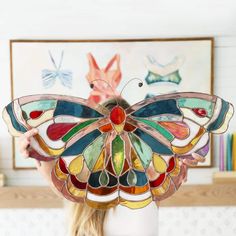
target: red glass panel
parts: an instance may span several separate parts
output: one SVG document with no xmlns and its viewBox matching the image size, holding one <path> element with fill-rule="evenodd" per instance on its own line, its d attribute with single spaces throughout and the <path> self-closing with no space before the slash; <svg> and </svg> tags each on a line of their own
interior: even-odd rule
<svg viewBox="0 0 236 236">
<path fill-rule="evenodd" d="M 110 114 L 110 118 L 112 122 L 113 123 L 117 125 L 118 125 L 124 122 L 124 121 L 126 117 L 126 116 L 125 112 L 123 108 L 119 106 L 117 106 L 113 108 Z"/>
<path fill-rule="evenodd" d="M 61 158 L 59 158 L 59 166 L 62 172 L 66 174 L 68 174 L 68 172 L 65 161 Z"/>
<path fill-rule="evenodd" d="M 50 139 L 55 141 L 56 140 L 60 139 L 62 137 L 71 129 L 77 124 L 73 123 L 54 123 L 49 126 L 47 130 L 47 134 Z"/>
<path fill-rule="evenodd" d="M 167 174 L 163 173 L 161 174 L 160 175 L 156 180 L 152 181 L 150 181 L 150 186 L 152 187 L 156 187 L 160 186 L 163 182 L 165 178 L 165 175 Z"/>
<path fill-rule="evenodd" d="M 171 157 L 170 161 L 169 159 L 169 165 L 167 169 L 167 172 L 170 172 L 174 169 L 175 165 L 175 161 L 174 157 Z"/>
<path fill-rule="evenodd" d="M 31 119 L 36 119 L 42 115 L 43 111 L 38 111 L 37 110 L 30 112 L 30 114 L 29 115 Z"/>
<path fill-rule="evenodd" d="M 134 131 L 136 128 L 135 126 L 131 125 L 131 124 L 126 122 L 124 128 L 125 131 L 130 132 Z"/>
<path fill-rule="evenodd" d="M 71 175 L 70 177 L 71 181 L 75 187 L 79 188 L 80 189 L 86 189 L 87 183 L 86 182 L 82 182 L 77 179 L 75 175 Z"/>
<path fill-rule="evenodd" d="M 201 108 L 193 108 L 192 111 L 196 114 L 201 117 L 203 117 L 207 116 L 207 111 L 205 109 Z"/>
</svg>

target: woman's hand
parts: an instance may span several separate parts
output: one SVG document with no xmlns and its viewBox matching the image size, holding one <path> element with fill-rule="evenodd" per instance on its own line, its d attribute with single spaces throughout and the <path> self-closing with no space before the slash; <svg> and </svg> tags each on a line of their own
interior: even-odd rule
<svg viewBox="0 0 236 236">
<path fill-rule="evenodd" d="M 37 134 L 38 132 L 39 131 L 35 128 L 34 128 L 30 130 L 21 135 L 19 139 L 20 153 L 26 158 L 30 157 L 29 156 L 29 151 L 26 149 L 29 147 L 30 143 L 30 138 Z"/>
<path fill-rule="evenodd" d="M 195 159 L 183 159 L 183 163 L 184 163 L 188 166 L 197 166 L 198 164 L 198 162 L 203 162 L 205 161 L 205 157 L 202 156 L 196 153 L 192 153 L 192 157 Z"/>
<path fill-rule="evenodd" d="M 184 172 L 183 170 L 184 174 L 183 182 L 186 182 L 187 180 L 187 173 L 189 165 L 191 167 L 197 166 L 198 164 L 198 162 L 203 162 L 205 161 L 205 157 L 202 156 L 196 153 L 192 153 L 192 157 L 195 159 L 183 159 L 182 164 L 183 164 Z"/>
</svg>

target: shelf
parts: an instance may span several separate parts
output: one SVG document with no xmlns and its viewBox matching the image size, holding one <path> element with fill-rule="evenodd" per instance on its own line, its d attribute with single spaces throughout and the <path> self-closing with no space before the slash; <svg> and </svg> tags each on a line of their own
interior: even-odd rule
<svg viewBox="0 0 236 236">
<path fill-rule="evenodd" d="M 213 184 L 211 185 L 185 185 L 180 188 L 173 196 L 161 202 L 160 206 L 167 207 L 194 206 L 236 206 L 236 184 Z M 63 200 L 59 197 L 48 187 L 0 187 L 0 208 L 63 208 Z"/>
<path fill-rule="evenodd" d="M 187 185 L 180 187 L 180 188 L 176 194 L 175 194 L 171 197 L 161 202 L 160 206 L 174 206 L 178 207 L 183 206 L 236 206 L 236 185 L 234 184 L 227 184 L 222 184 L 199 185 Z"/>
<path fill-rule="evenodd" d="M 48 187 L 1 187 L 0 190 L 0 208 L 59 208 L 63 207 L 63 201 Z"/>
<path fill-rule="evenodd" d="M 215 172 L 213 175 L 213 183 L 217 183 L 222 184 L 229 183 L 236 184 L 236 171 L 223 171 L 221 172 Z"/>
</svg>

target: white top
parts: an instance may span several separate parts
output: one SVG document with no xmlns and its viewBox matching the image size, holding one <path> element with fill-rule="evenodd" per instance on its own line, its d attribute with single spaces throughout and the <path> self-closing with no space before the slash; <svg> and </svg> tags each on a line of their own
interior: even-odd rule
<svg viewBox="0 0 236 236">
<path fill-rule="evenodd" d="M 130 209 L 126 207 L 119 205 L 115 208 L 108 210 L 104 223 L 104 235 L 107 236 L 144 236 L 158 236 L 158 208 L 155 203 L 156 202 L 152 202 L 147 206 L 140 209 Z"/>
</svg>

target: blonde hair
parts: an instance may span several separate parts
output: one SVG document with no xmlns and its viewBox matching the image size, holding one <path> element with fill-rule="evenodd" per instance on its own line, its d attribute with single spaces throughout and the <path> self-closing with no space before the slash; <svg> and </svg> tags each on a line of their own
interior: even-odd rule
<svg viewBox="0 0 236 236">
<path fill-rule="evenodd" d="M 70 236 L 104 236 L 103 227 L 104 220 L 106 215 L 106 210 L 100 210 L 89 207 L 87 204 L 83 203 L 69 203 L 71 204 L 70 209 L 70 225 L 69 223 Z"/>
</svg>

